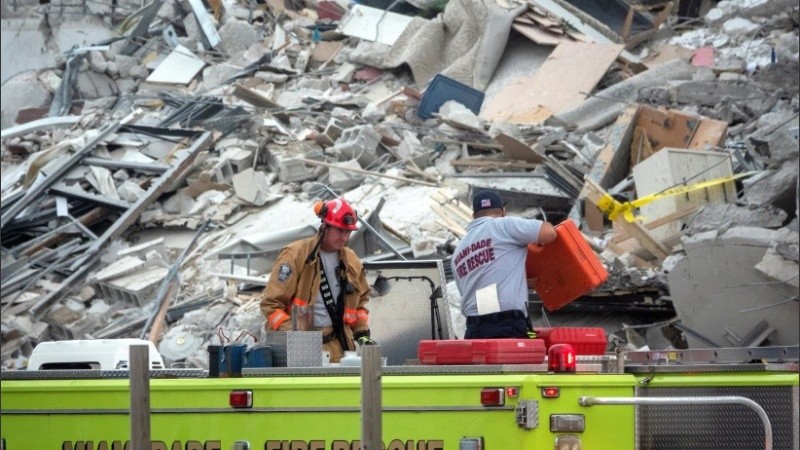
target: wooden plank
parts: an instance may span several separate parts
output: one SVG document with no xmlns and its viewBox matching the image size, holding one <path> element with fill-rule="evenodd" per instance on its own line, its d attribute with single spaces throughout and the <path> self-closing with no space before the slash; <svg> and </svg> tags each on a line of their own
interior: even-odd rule
<svg viewBox="0 0 800 450">
<path fill-rule="evenodd" d="M 463 215 L 461 211 L 453 204 L 439 202 L 433 198 L 430 199 L 442 208 L 442 212 L 448 215 L 449 217 L 454 218 L 454 223 L 456 223 L 460 226 L 458 228 L 462 229 L 472 220 L 472 216 Z"/>
<path fill-rule="evenodd" d="M 652 230 L 670 222 L 680 219 L 695 212 L 700 208 L 695 206 L 687 210 L 677 211 L 642 225 L 648 230 Z M 624 231 L 616 235 L 612 238 L 612 242 L 616 243 L 620 243 L 632 237 L 631 235 Z"/>
<path fill-rule="evenodd" d="M 344 41 L 320 41 L 315 44 L 311 52 L 311 59 L 318 62 L 325 62 L 335 57 L 341 50 L 344 46 Z"/>
<path fill-rule="evenodd" d="M 675 59 L 679 59 L 685 62 L 689 62 L 692 56 L 693 52 L 691 49 L 677 45 L 672 45 L 667 44 L 660 46 L 654 54 L 644 62 L 646 66 L 650 68 L 666 63 Z"/>
<path fill-rule="evenodd" d="M 448 195 L 440 189 L 430 196 L 438 203 L 444 205 L 453 205 L 454 209 L 460 217 L 464 218 L 464 220 L 468 222 L 468 221 L 472 220 L 472 211 L 467 205 L 455 198 Z"/>
<path fill-rule="evenodd" d="M 611 64 L 620 54 L 625 46 L 618 44 L 604 44 L 573 42 L 565 40 L 556 46 L 553 51 L 535 74 L 519 76 L 511 80 L 495 95 L 485 100 L 480 117 L 487 120 L 503 120 L 520 124 L 538 124 L 554 114 L 568 110 L 579 105 L 586 97 L 605 74 Z"/>
<path fill-rule="evenodd" d="M 561 26 L 559 22 L 548 17 L 533 13 L 529 12 L 524 15 L 530 19 L 537 23 L 543 27 L 548 28 L 558 28 Z"/>
<path fill-rule="evenodd" d="M 653 143 L 652 149 L 654 153 L 665 147 L 682 148 L 705 150 L 706 145 L 717 146 L 723 141 L 727 133 L 727 123 L 706 117 L 686 114 L 675 110 L 640 106 L 635 124 L 644 130 L 649 140 Z"/>
<path fill-rule="evenodd" d="M 512 28 L 535 43 L 543 45 L 558 45 L 564 38 L 560 36 L 552 34 L 536 25 L 532 24 L 518 23 L 513 23 Z"/>
<path fill-rule="evenodd" d="M 460 238 L 461 238 L 466 235 L 466 231 L 462 229 L 454 227 L 450 224 L 441 219 L 436 219 L 435 221 L 436 223 L 452 232 L 455 235 Z"/>
<path fill-rule="evenodd" d="M 541 164 L 535 163 L 508 161 L 477 159 L 475 160 L 472 159 L 468 160 L 451 160 L 450 163 L 453 167 L 458 167 L 499 168 L 534 169 Z"/>
<path fill-rule="evenodd" d="M 233 93 L 234 96 L 254 106 L 263 108 L 283 110 L 283 107 L 282 107 L 264 94 L 254 89 L 248 88 L 241 84 L 237 84 L 234 88 Z"/>
<path fill-rule="evenodd" d="M 459 236 L 462 236 L 466 234 L 466 231 L 463 226 L 449 216 L 449 214 L 444 210 L 446 209 L 435 203 L 430 205 L 429 205 L 432 210 L 440 216 L 443 221 L 447 224 L 449 229 Z"/>
<path fill-rule="evenodd" d="M 502 145 L 504 154 L 512 159 L 522 160 L 533 163 L 541 163 L 545 161 L 545 158 L 528 145 L 508 135 L 500 133 L 495 138 L 495 140 Z"/>
<path fill-rule="evenodd" d="M 513 23 L 518 23 L 532 25 L 536 25 L 536 22 L 529 18 L 525 15 L 519 15 L 521 16 L 517 16 L 514 20 Z"/>
<path fill-rule="evenodd" d="M 429 186 L 436 187 L 437 184 L 391 175 L 354 168 L 343 167 L 339 165 L 319 161 L 302 158 L 297 158 L 297 160 L 305 164 L 322 166 L 350 172 L 359 173 L 375 177 L 391 179 Z"/>
<path fill-rule="evenodd" d="M 482 148 L 487 149 L 502 150 L 503 146 L 497 143 L 491 142 L 465 141 L 458 140 L 440 137 L 431 138 L 431 142 L 436 143 L 450 144 L 457 145 L 465 145 L 469 147 Z"/>
<path fill-rule="evenodd" d="M 595 205 L 588 201 L 584 199 L 584 219 L 590 231 L 603 232 L 605 228 L 604 221 L 604 216 Z"/>
<path fill-rule="evenodd" d="M 661 261 L 669 255 L 670 251 L 665 245 L 653 238 L 643 226 L 637 222 L 627 222 L 623 217 L 619 216 L 613 221 L 624 230 L 639 241 L 645 249 L 649 251 L 655 258 Z M 591 179 L 587 179 L 584 186 L 584 191 L 588 200 L 597 205 L 606 194 L 604 190 Z"/>
</svg>

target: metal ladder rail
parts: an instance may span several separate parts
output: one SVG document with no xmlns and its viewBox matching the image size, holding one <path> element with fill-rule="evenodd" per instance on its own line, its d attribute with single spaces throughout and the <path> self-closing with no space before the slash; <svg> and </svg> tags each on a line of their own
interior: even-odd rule
<svg viewBox="0 0 800 450">
<path fill-rule="evenodd" d="M 765 434 L 764 450 L 772 450 L 773 446 L 773 435 L 771 423 L 765 410 L 756 402 L 748 398 L 739 396 L 710 396 L 688 397 L 667 397 L 653 398 L 631 397 L 595 397 L 583 396 L 579 398 L 579 404 L 586 407 L 602 405 L 705 405 L 738 404 L 746 406 L 754 410 L 761 420 Z"/>
</svg>

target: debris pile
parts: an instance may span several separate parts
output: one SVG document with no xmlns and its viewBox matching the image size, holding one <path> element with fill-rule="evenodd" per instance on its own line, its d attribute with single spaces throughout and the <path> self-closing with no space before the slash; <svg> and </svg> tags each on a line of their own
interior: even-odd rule
<svg viewBox="0 0 800 450">
<path fill-rule="evenodd" d="M 449 272 L 449 256 L 471 217 L 469 198 L 482 188 L 499 191 L 512 214 L 557 222 L 574 220 L 611 275 L 603 286 L 556 312 L 546 312 L 532 290 L 529 310 L 536 320 L 568 324 L 601 324 L 615 341 L 630 343 L 635 328 L 651 347 L 798 344 L 798 113 L 800 106 L 798 30 L 800 7 L 789 1 L 705 2 L 694 12 L 670 1 L 651 8 L 619 1 L 599 12 L 591 1 L 535 0 L 509 2 L 449 0 L 439 13 L 433 4 L 410 4 L 402 13 L 340 2 L 152 1 L 144 5 L 130 1 L 73 4 L 26 2 L 3 5 L 2 84 L 2 366 L 22 369 L 34 345 L 47 340 L 149 336 L 170 362 L 205 367 L 207 346 L 225 331 L 256 340 L 264 325 L 257 302 L 276 253 L 289 241 L 316 233 L 313 201 L 342 194 L 366 221 L 350 242 L 364 260 L 441 259 Z M 459 337 L 458 294 L 450 286 L 445 296 L 453 312 L 452 337 Z"/>
</svg>

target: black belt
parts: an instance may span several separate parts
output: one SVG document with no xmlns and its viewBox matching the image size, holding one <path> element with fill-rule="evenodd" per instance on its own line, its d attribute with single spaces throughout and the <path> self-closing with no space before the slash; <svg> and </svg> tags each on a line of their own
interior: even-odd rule
<svg viewBox="0 0 800 450">
<path fill-rule="evenodd" d="M 322 339 L 322 343 L 325 344 L 326 344 L 336 339 L 336 337 L 335 332 L 330 332 L 332 333 L 323 336 Z"/>
<path fill-rule="evenodd" d="M 467 316 L 467 324 L 472 325 L 477 325 L 508 320 L 512 320 L 525 319 L 526 317 L 522 311 L 518 310 L 509 310 L 505 311 L 477 316 Z"/>
</svg>

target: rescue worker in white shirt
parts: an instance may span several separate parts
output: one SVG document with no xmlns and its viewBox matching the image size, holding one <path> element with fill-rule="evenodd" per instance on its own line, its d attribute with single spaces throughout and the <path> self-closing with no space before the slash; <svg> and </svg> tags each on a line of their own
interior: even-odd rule
<svg viewBox="0 0 800 450">
<path fill-rule="evenodd" d="M 538 220 L 507 216 L 504 204 L 496 192 L 482 191 L 476 194 L 473 200 L 473 219 L 468 225 L 466 234 L 457 245 L 451 261 L 456 284 L 461 296 L 461 309 L 467 320 L 465 339 L 504 338 L 527 338 L 529 329 L 527 314 L 528 286 L 525 270 L 528 243 L 546 245 L 556 240 L 556 230 L 550 223 Z M 490 298 L 496 297 L 499 303 L 499 312 L 479 314 L 478 291 Z"/>
<path fill-rule="evenodd" d="M 330 352 L 330 362 L 339 362 L 345 350 L 356 351 L 355 344 L 364 345 L 376 344 L 371 339 L 366 306 L 371 288 L 367 280 L 363 265 L 353 250 L 346 246 L 352 231 L 357 230 L 357 216 L 352 207 L 341 198 L 319 203 L 315 204 L 315 212 L 321 219 L 318 235 L 293 242 L 282 249 L 275 262 L 259 307 L 266 318 L 265 330 L 270 331 L 292 331 L 292 315 L 296 323 L 296 329 L 301 331 L 318 330 L 323 333 L 323 350 Z"/>
</svg>

